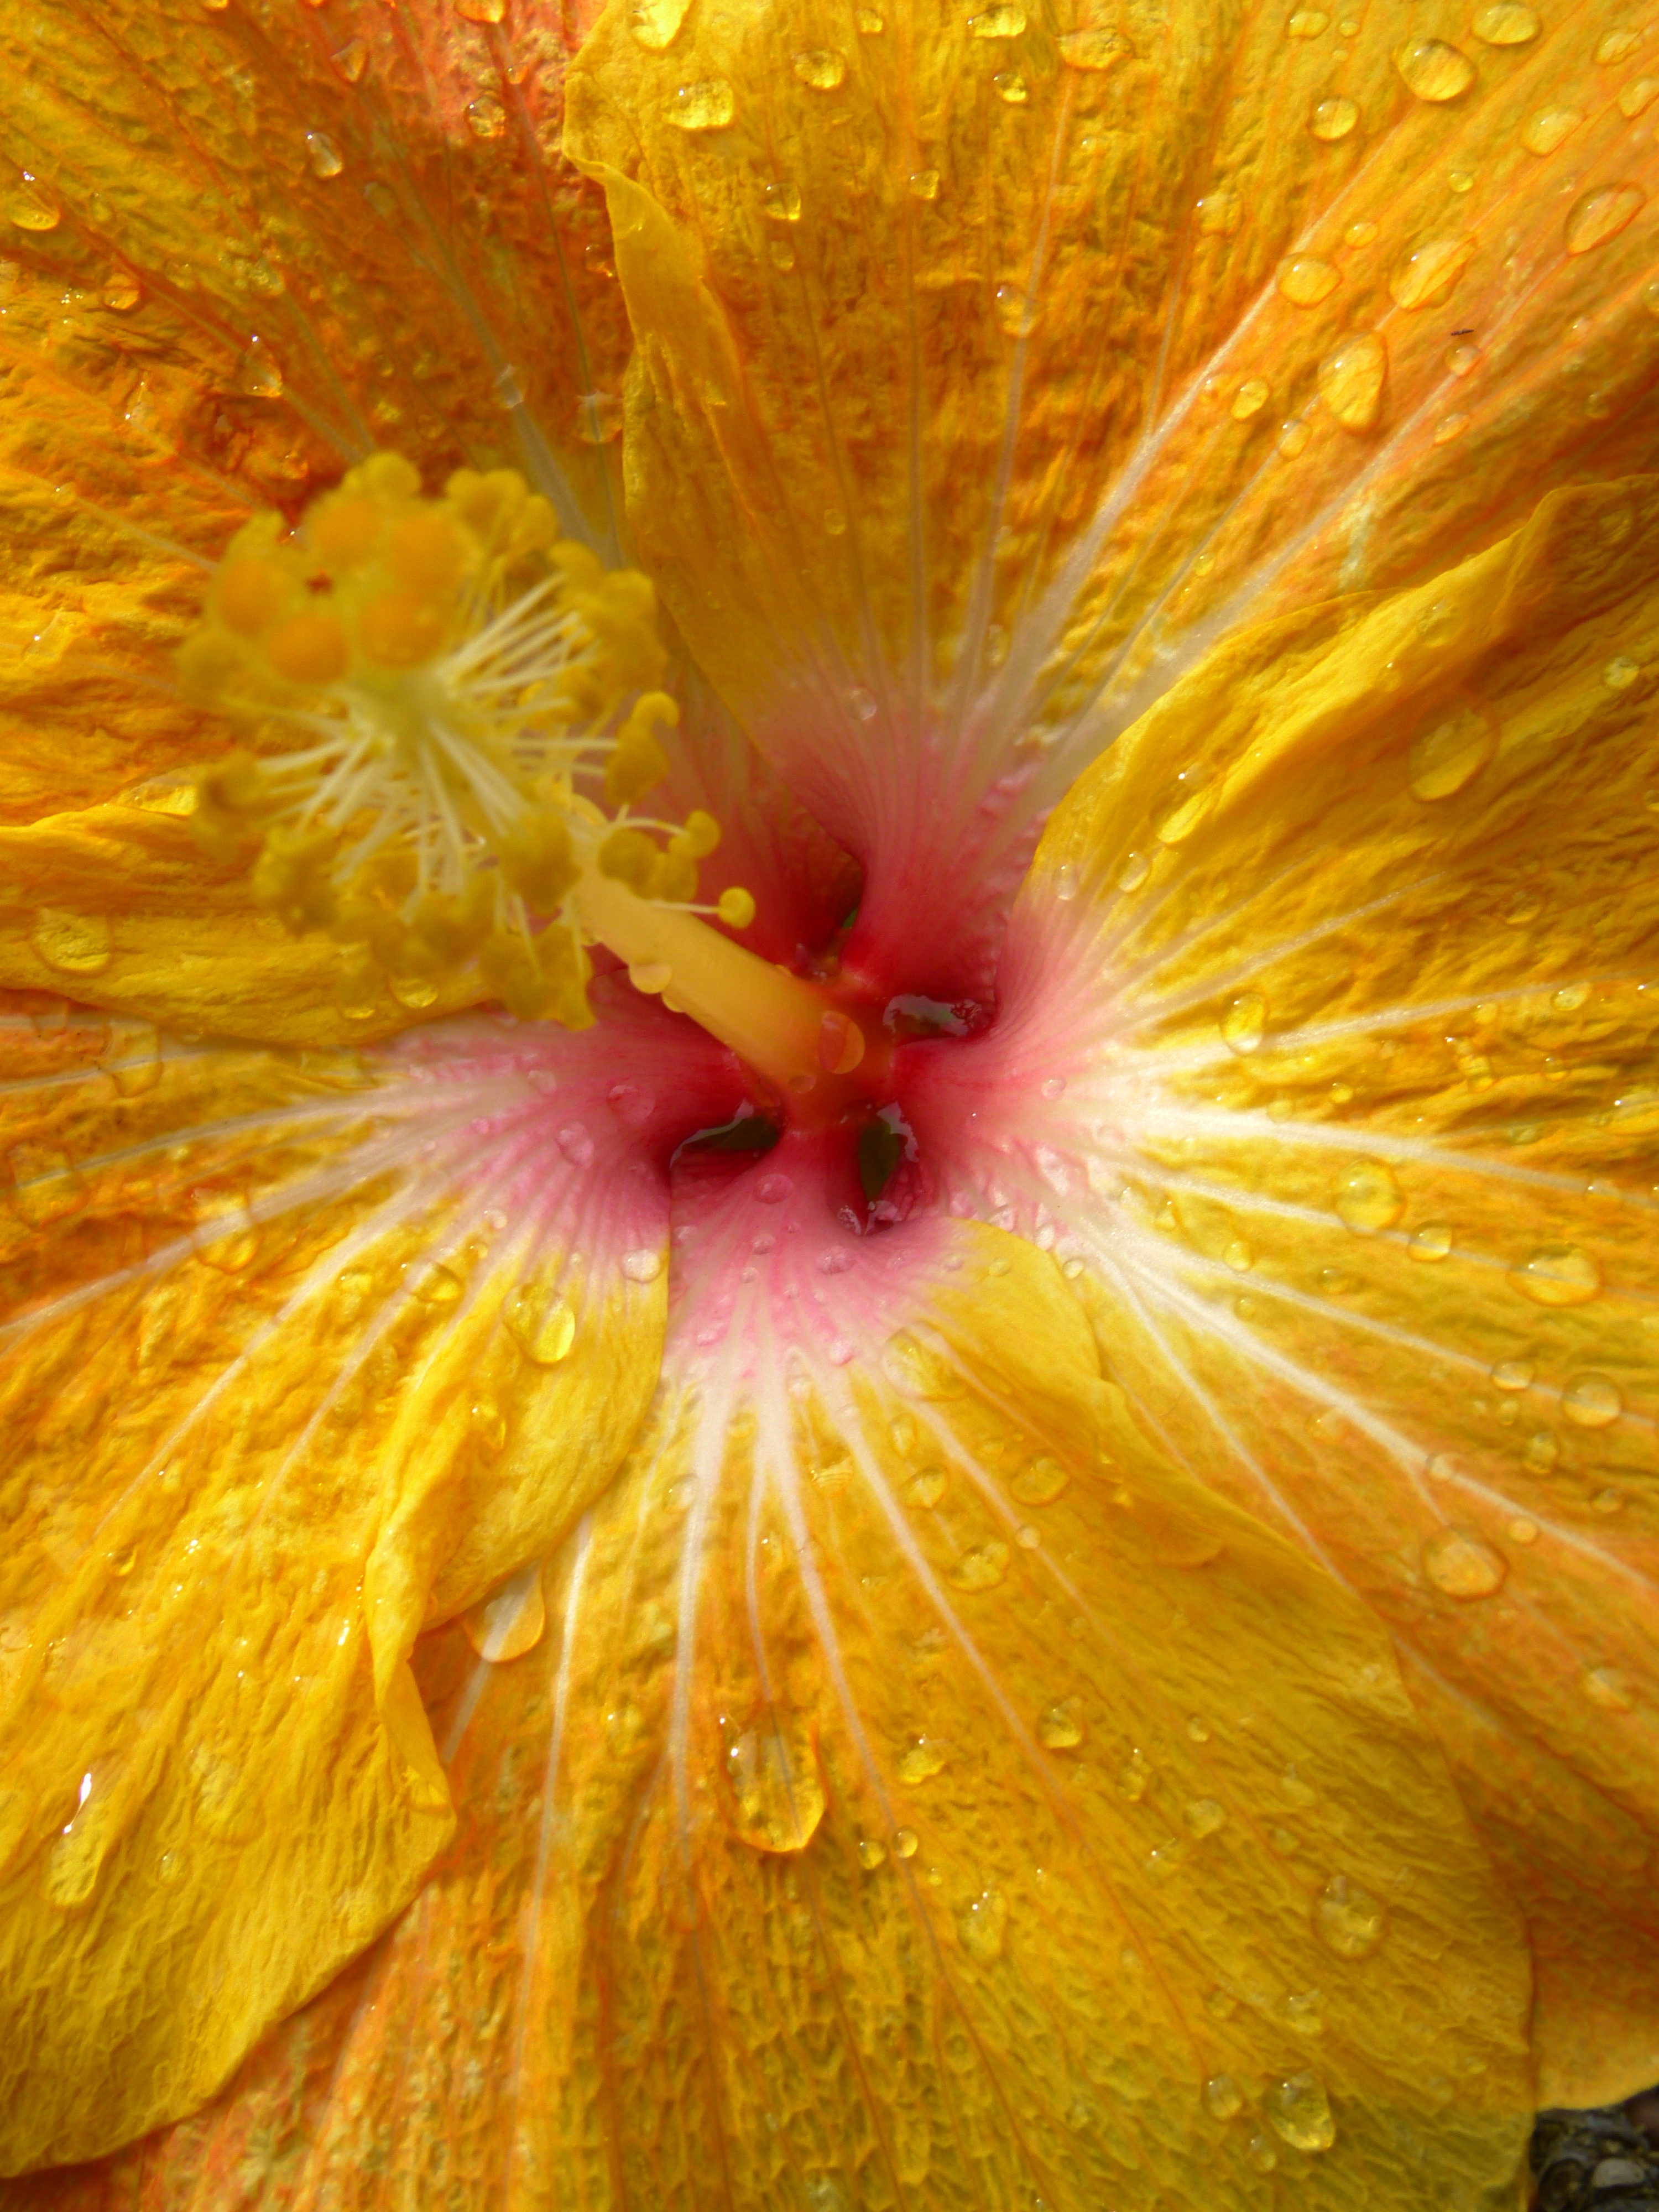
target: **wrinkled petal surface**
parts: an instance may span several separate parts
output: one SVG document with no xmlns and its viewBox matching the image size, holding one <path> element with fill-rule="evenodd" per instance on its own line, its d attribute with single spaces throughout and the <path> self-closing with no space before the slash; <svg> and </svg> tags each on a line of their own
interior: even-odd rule
<svg viewBox="0 0 1659 2212">
<path fill-rule="evenodd" d="M 1241 632 L 1103 758 L 1053 823 L 1011 940 L 1001 1023 L 963 1050 L 915 1047 L 910 1110 L 950 1202 L 1048 1241 L 1091 1286 L 1102 1349 L 1149 1424 L 1198 1474 L 1291 1535 L 1392 1626 L 1409 1683 L 1447 1745 L 1496 1860 L 1527 1900 L 1539 1985 L 1534 2027 L 1544 2103 L 1602 2103 L 1659 2072 L 1652 1854 L 1659 1832 L 1655 1366 L 1659 1344 L 1653 1041 L 1656 969 L 1655 483 L 1641 479 L 1548 497 L 1522 532 L 1415 592 L 1333 603 Z"/>
</svg>

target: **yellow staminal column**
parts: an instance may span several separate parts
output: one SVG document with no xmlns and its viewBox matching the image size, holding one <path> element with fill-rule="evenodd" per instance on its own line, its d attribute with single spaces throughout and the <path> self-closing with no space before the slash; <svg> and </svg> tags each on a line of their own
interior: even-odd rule
<svg viewBox="0 0 1659 2212">
<path fill-rule="evenodd" d="M 834 1077 L 846 1074 L 864 1060 L 868 1042 L 860 1026 L 815 985 L 764 960 L 683 909 L 653 903 L 615 878 L 594 871 L 585 872 L 573 898 L 582 929 L 625 960 L 637 987 L 659 993 L 733 1050 L 757 1073 L 798 1100 L 820 1091 L 827 1104 Z"/>
</svg>

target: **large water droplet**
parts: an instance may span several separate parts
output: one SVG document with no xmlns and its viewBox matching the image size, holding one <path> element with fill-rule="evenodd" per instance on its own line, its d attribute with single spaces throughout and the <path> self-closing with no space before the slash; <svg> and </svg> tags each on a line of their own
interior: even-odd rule
<svg viewBox="0 0 1659 2212">
<path fill-rule="evenodd" d="M 1204 1796 L 1188 1800 L 1182 1808 L 1183 1823 L 1195 1838 L 1202 1839 L 1218 1832 L 1225 1824 L 1227 1817 L 1225 1808 L 1214 1797 Z"/>
<path fill-rule="evenodd" d="M 1410 1256 L 1419 1262 L 1434 1263 L 1444 1260 L 1452 1251 L 1454 1235 L 1451 1224 L 1444 1222 L 1431 1222 L 1421 1225 L 1412 1236 L 1407 1248 Z"/>
<path fill-rule="evenodd" d="M 1566 252 L 1576 256 L 1595 249 L 1623 231 L 1645 204 L 1646 195 L 1639 187 L 1626 182 L 1597 188 L 1579 197 L 1565 217 L 1564 238 Z"/>
<path fill-rule="evenodd" d="M 1474 252 L 1473 242 L 1462 238 L 1439 237 L 1425 240 L 1412 248 L 1392 269 L 1388 281 L 1390 295 L 1401 308 L 1413 311 L 1442 305 L 1449 299 Z"/>
<path fill-rule="evenodd" d="M 1229 2074 L 1222 2073 L 1210 2078 L 1204 2085 L 1203 2094 L 1206 2106 L 1215 2118 L 1224 2122 L 1232 2118 L 1243 2109 L 1244 2100 L 1239 2086 Z"/>
<path fill-rule="evenodd" d="M 1581 1679 L 1581 1686 L 1587 1699 L 1602 1711 L 1624 1713 L 1634 1710 L 1635 1694 L 1627 1677 L 1616 1668 L 1603 1667 L 1587 1670 Z"/>
<path fill-rule="evenodd" d="M 880 1361 L 888 1379 L 905 1395 L 922 1400 L 943 1401 L 963 1395 L 964 1386 L 963 1378 L 954 1362 L 925 1345 L 908 1331 L 901 1331 L 890 1337 L 883 1349 Z"/>
<path fill-rule="evenodd" d="M 1214 787 L 1203 780 L 1200 770 L 1193 768 L 1179 773 L 1167 791 L 1154 817 L 1154 830 L 1160 842 L 1167 846 L 1178 846 L 1192 835 L 1210 811 L 1216 795 Z"/>
<path fill-rule="evenodd" d="M 685 132 L 696 133 L 729 127 L 736 114 L 736 97 L 732 86 L 725 79 L 708 79 L 678 87 L 670 116 L 673 123 Z"/>
<path fill-rule="evenodd" d="M 1407 759 L 1411 793 L 1421 801 L 1432 802 L 1449 798 L 1468 786 L 1490 762 L 1498 750 L 1498 732 L 1491 717 L 1471 702 L 1463 699 L 1434 712 L 1412 738 Z"/>
<path fill-rule="evenodd" d="M 1508 1573 L 1508 1563 L 1502 1553 L 1473 1531 L 1449 1526 L 1436 1531 L 1423 1545 L 1422 1556 L 1425 1572 L 1437 1589 L 1454 1598 L 1470 1600 L 1489 1596 L 1501 1587 Z"/>
<path fill-rule="evenodd" d="M 1263 2101 L 1267 2116 L 1276 2133 L 1294 2148 L 1306 2152 L 1323 2152 L 1334 2145 L 1337 2131 L 1324 2087 L 1316 2075 L 1306 2071 L 1286 2079 L 1270 2089 Z"/>
<path fill-rule="evenodd" d="M 1322 99 L 1314 108 L 1309 127 L 1315 138 L 1328 143 L 1339 142 L 1351 135 L 1359 121 L 1360 110 L 1353 100 L 1342 95 Z"/>
<path fill-rule="evenodd" d="M 36 186 L 33 179 L 26 175 L 23 180 L 7 195 L 4 204 L 7 218 L 19 228 L 33 233 L 46 233 L 55 229 L 62 219 L 58 207 Z"/>
<path fill-rule="evenodd" d="M 1327 406 L 1343 428 L 1358 434 L 1372 428 L 1379 414 L 1388 370 L 1388 353 L 1383 339 L 1374 331 L 1352 335 L 1320 362 L 1317 373 L 1318 391 Z"/>
<path fill-rule="evenodd" d="M 860 1865 L 867 1871 L 873 1871 L 885 1863 L 888 1856 L 886 1846 L 878 1839 L 866 1838 L 860 1840 L 857 1845 L 857 1853 Z"/>
<path fill-rule="evenodd" d="M 1069 1480 L 1067 1468 L 1052 1455 L 1040 1454 L 1027 1461 L 1014 1474 L 1009 1486 L 1013 1496 L 1025 1504 L 1045 1505 L 1060 1498 Z"/>
<path fill-rule="evenodd" d="M 1434 37 L 1407 40 L 1394 51 L 1394 65 L 1408 88 L 1418 99 L 1439 105 L 1456 99 L 1467 92 L 1476 76 L 1474 64 L 1459 48 Z"/>
<path fill-rule="evenodd" d="M 539 1563 L 533 1563 L 521 1570 L 492 1595 L 463 1615 L 463 1627 L 478 1656 L 495 1663 L 504 1663 L 533 1649 L 545 1631 L 546 1612 Z"/>
<path fill-rule="evenodd" d="M 1084 1730 L 1076 1715 L 1075 1701 L 1066 1700 L 1048 1707 L 1038 1718 L 1037 1729 L 1039 1741 L 1047 1747 L 1053 1749 L 1071 1749 L 1083 1741 Z"/>
<path fill-rule="evenodd" d="M 577 1320 L 571 1306 L 550 1285 L 526 1281 L 511 1291 L 502 1304 L 502 1322 L 523 1353 L 534 1364 L 545 1367 L 556 1365 L 568 1356 L 574 1338 Z"/>
<path fill-rule="evenodd" d="M 1526 44 L 1537 36 L 1541 27 L 1536 12 L 1520 0 L 1492 0 L 1492 3 L 1478 8 L 1470 26 L 1475 37 L 1486 44 L 1501 46 Z"/>
<path fill-rule="evenodd" d="M 1000 1585 L 1006 1576 L 1010 1558 L 1009 1547 L 1000 1540 L 994 1539 L 967 1549 L 961 1554 L 950 1572 L 950 1581 L 961 1590 L 978 1592 Z"/>
<path fill-rule="evenodd" d="M 109 965 L 112 951 L 110 923 L 102 915 L 82 915 L 65 909 L 46 908 L 38 909 L 28 942 L 43 963 L 58 972 L 76 975 L 98 974 Z"/>
<path fill-rule="evenodd" d="M 1600 1293 L 1602 1276 L 1597 1261 L 1577 1246 L 1560 1244 L 1539 1248 L 1519 1267 L 1507 1273 L 1509 1285 L 1540 1306 L 1564 1307 L 1589 1303 Z"/>
<path fill-rule="evenodd" d="M 41 1227 L 79 1212 L 88 1199 L 86 1186 L 67 1155 L 54 1146 L 30 1142 L 14 1146 L 7 1156 L 13 1179 L 7 1197 L 15 1212 L 29 1227 Z"/>
<path fill-rule="evenodd" d="M 914 1787 L 938 1774 L 946 1765 L 945 1749 L 937 1741 L 923 1736 L 909 1744 L 897 1760 L 896 1770 L 899 1780 L 908 1787 Z M 901 1850 L 899 1856 L 909 1856 Z"/>
<path fill-rule="evenodd" d="M 1314 307 L 1329 296 L 1340 281 L 1340 272 L 1328 263 L 1312 256 L 1298 255 L 1281 262 L 1277 273 L 1277 287 L 1283 298 L 1299 307 Z"/>
<path fill-rule="evenodd" d="M 1259 413 L 1267 404 L 1271 395 L 1269 384 L 1259 376 L 1245 380 L 1240 386 L 1232 401 L 1230 411 L 1233 420 L 1243 421 L 1250 419 Z"/>
<path fill-rule="evenodd" d="M 846 58 L 834 49 L 818 49 L 799 53 L 793 57 L 792 67 L 797 79 L 811 88 L 824 92 L 835 91 L 844 82 L 847 74 Z"/>
<path fill-rule="evenodd" d="M 337 177 L 343 170 L 344 161 L 334 141 L 325 134 L 319 131 L 307 131 L 305 139 L 307 163 L 313 174 L 325 180 Z"/>
<path fill-rule="evenodd" d="M 787 1734 L 774 1721 L 732 1736 L 726 1747 L 725 1769 L 735 1801 L 734 1826 L 743 1840 L 759 1851 L 781 1854 L 803 1850 L 815 1832 L 825 1809 L 825 1798 L 814 1752 L 804 1729 L 791 1729 Z"/>
<path fill-rule="evenodd" d="M 1359 1235 L 1370 1236 L 1394 1226 L 1404 1212 L 1405 1200 L 1393 1173 L 1383 1162 L 1365 1158 L 1347 1170 L 1338 1181 L 1334 1204 L 1339 1217 L 1350 1230 Z"/>
<path fill-rule="evenodd" d="M 252 338 L 235 367 L 235 388 L 245 396 L 264 399 L 275 399 L 281 396 L 284 387 L 283 371 L 262 339 L 256 336 Z"/>
<path fill-rule="evenodd" d="M 1265 1034 L 1268 1009 L 1267 1000 L 1261 994 L 1251 992 L 1236 998 L 1222 1017 L 1218 1026 L 1224 1041 L 1232 1052 L 1245 1057 L 1259 1049 Z"/>
<path fill-rule="evenodd" d="M 1519 135 L 1522 146 L 1535 155 L 1545 156 L 1556 149 L 1583 121 L 1583 115 L 1577 111 L 1562 107 L 1551 107 L 1536 112 L 1522 127 Z"/>
<path fill-rule="evenodd" d="M 1326 1947 L 1339 1957 L 1353 1960 L 1370 1955 L 1380 1947 L 1387 1932 L 1388 1923 L 1385 1905 L 1344 1875 L 1329 1880 L 1313 1906 L 1313 1919 L 1316 1934 Z"/>
<path fill-rule="evenodd" d="M 1561 1401 L 1564 1416 L 1579 1426 L 1589 1429 L 1605 1428 L 1616 1421 L 1623 1412 L 1623 1396 L 1619 1386 L 1605 1375 L 1587 1370 L 1571 1377 L 1563 1390 Z"/>
<path fill-rule="evenodd" d="M 678 36 L 689 10 L 690 0 L 629 0 L 628 18 L 629 32 L 637 43 L 653 52 L 665 51 Z"/>
</svg>

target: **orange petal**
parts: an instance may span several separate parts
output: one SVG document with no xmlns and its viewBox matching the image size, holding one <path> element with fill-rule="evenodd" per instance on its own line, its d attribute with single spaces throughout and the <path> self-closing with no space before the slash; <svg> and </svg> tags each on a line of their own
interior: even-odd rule
<svg viewBox="0 0 1659 2212">
<path fill-rule="evenodd" d="M 1534 2031 L 1547 2103 L 1628 2094 L 1659 2067 L 1659 1926 L 1645 1870 L 1659 1832 L 1659 1496 L 1654 1484 L 1656 1208 L 1653 1024 L 1658 489 L 1651 477 L 1550 495 L 1522 532 L 1413 592 L 1335 602 L 1240 632 L 1179 684 L 1086 777 L 1052 825 L 1012 938 L 1000 1027 L 963 1053 L 915 1053 L 913 1122 L 955 1203 L 1037 1233 L 1092 1278 L 1101 1343 L 1151 1425 L 1211 1483 L 1296 1537 L 1389 1623 L 1496 1855 L 1528 1904 L 1540 1972 Z M 957 1141 L 967 1107 L 981 1110 L 972 1146 Z"/>
<path fill-rule="evenodd" d="M 616 1009 L 584 1036 L 459 1024 L 358 1058 L 180 1045 L 58 1007 L 5 1015 L 0 1275 L 9 1541 L 0 1571 L 0 1684 L 10 1715 L 0 1798 L 9 2032 L 0 2067 L 0 2162 L 6 2170 L 99 2152 L 196 2106 L 265 2029 L 333 1974 L 404 1905 L 453 1826 L 449 1795 L 407 1660 L 419 1630 L 469 1608 L 558 1540 L 623 1457 L 653 1388 L 665 1297 L 666 1185 L 649 1124 L 661 1115 L 631 1073 L 676 1069 L 675 1111 L 696 1113 L 718 1053 L 674 1059 L 656 1008 Z"/>
<path fill-rule="evenodd" d="M 1528 2120 L 1524 1963 L 1509 1914 L 1372 1623 L 1279 1540 L 1161 1464 L 1097 1373 L 1087 1329 L 1051 1261 L 978 1227 L 938 1225 L 893 1256 L 818 1232 L 805 1200 L 763 1200 L 750 1177 L 701 1213 L 667 1392 L 636 1455 L 548 1577 L 553 1632 L 524 1659 L 494 1668 L 452 1638 L 420 1657 L 462 1823 L 453 1850 L 361 1979 L 286 2026 L 215 2109 L 142 2154 L 147 2204 L 252 2206 L 275 2186 L 295 2205 L 390 2206 L 438 2172 L 455 2208 L 558 2203 L 937 2203 L 959 2195 L 1133 2207 L 1184 2200 L 1196 2170 L 1216 2202 L 1253 2201 L 1270 2170 L 1316 2203 L 1418 2205 L 1426 2174 L 1460 2203 L 1510 2184 Z M 710 1291 L 752 1253 L 723 1342 L 706 1342 Z"/>
<path fill-rule="evenodd" d="M 698 659 L 817 816 L 872 871 L 854 958 L 884 959 L 899 917 L 915 972 L 887 985 L 950 995 L 986 978 L 1012 869 L 1070 779 L 1229 626 L 1273 609 L 1426 575 L 1513 526 L 1550 485 L 1614 473 L 1652 450 L 1646 403 L 1659 353 L 1650 275 L 1659 159 L 1640 101 L 1644 50 L 1581 8 L 1547 9 L 1536 37 L 1504 44 L 1374 9 L 1348 31 L 1320 9 L 1261 13 L 1221 33 L 1210 0 L 1190 0 L 1158 17 L 1093 23 L 1010 7 L 874 7 L 837 26 L 799 6 L 690 15 L 664 40 L 651 13 L 611 6 L 572 70 L 567 143 L 609 196 L 621 277 L 641 349 L 629 386 L 629 511 L 641 547 Z"/>
</svg>

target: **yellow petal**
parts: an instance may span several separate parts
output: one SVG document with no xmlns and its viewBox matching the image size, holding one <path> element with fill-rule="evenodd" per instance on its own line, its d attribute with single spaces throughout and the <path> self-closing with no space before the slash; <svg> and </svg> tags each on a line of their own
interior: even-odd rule
<svg viewBox="0 0 1659 2212">
<path fill-rule="evenodd" d="M 146 2152 L 151 2202 L 167 2207 L 239 2153 L 310 2200 L 391 2206 L 439 2167 L 454 2207 L 665 2203 L 859 2206 L 1037 2194 L 1053 2204 L 1183 2203 L 1199 2170 L 1210 2202 L 1254 2202 L 1268 2167 L 1316 2203 L 1417 2205 L 1425 2166 L 1458 2203 L 1510 2184 L 1528 2121 L 1525 1965 L 1508 1911 L 1372 1623 L 1288 1547 L 1160 1463 L 1097 1370 L 1089 1334 L 1052 1261 L 979 1227 L 939 1227 L 897 1263 L 871 1250 L 825 1273 L 804 1205 L 756 1198 L 697 1222 L 696 1286 L 776 1224 L 720 1346 L 681 1334 L 649 1434 L 547 1578 L 553 1632 L 524 1659 L 494 1668 L 452 1637 L 417 1655 L 463 1823 L 455 1845 L 347 2008 L 331 1997 L 286 2027 L 193 2131 Z M 326 2094 L 308 2091 L 302 2051 L 330 2066 Z M 246 2122 L 256 2106 L 277 2122 L 250 2151 Z M 1456 2123 L 1441 2120 L 1457 2063 Z"/>
<path fill-rule="evenodd" d="M 900 915 L 915 989 L 984 983 L 1007 868 L 1074 775 L 1229 627 L 1274 609 L 1424 577 L 1513 527 L 1548 487 L 1642 464 L 1659 332 L 1650 289 L 1656 152 L 1618 104 L 1640 56 L 1601 59 L 1571 9 L 1521 43 L 1419 35 L 1392 7 L 1364 13 L 1352 33 L 1320 11 L 1265 12 L 1221 33 L 1210 0 L 1100 27 L 1016 8 L 874 8 L 834 25 L 805 3 L 685 14 L 671 39 L 614 0 L 572 71 L 568 147 L 609 196 L 620 277 L 641 345 L 629 381 L 629 511 L 640 545 L 697 659 L 822 822 L 872 869 L 859 940 L 878 959 Z M 1541 110 L 1576 118 L 1557 151 L 1534 151 Z M 902 888 L 924 879 L 946 894 L 920 904 Z M 922 790 L 913 772 L 924 746 L 938 766 Z"/>
<path fill-rule="evenodd" d="M 1413 592 L 1335 602 L 1240 632 L 1179 684 L 1090 774 L 1053 823 L 1012 939 L 1000 1030 L 920 1070 L 911 1119 L 955 1201 L 1048 1235 L 1090 1281 L 1101 1343 L 1150 1424 L 1212 1483 L 1294 1537 L 1376 1608 L 1406 1654 L 1406 1678 L 1444 1739 L 1497 1859 L 1528 1904 L 1540 1974 L 1534 2029 L 1545 2102 L 1601 2100 L 1637 2088 L 1659 2063 L 1656 1929 L 1642 1872 L 1659 1833 L 1659 1563 L 1655 1514 L 1656 1128 L 1651 1054 L 1656 830 L 1652 699 L 1659 657 L 1659 488 L 1650 477 L 1550 495 L 1522 532 Z M 966 1105 L 984 1109 L 971 1146 L 958 1141 Z"/>
<path fill-rule="evenodd" d="M 665 1298 L 666 1185 L 645 1148 L 637 1084 L 623 1114 L 607 1102 L 623 1076 L 662 1064 L 657 1010 L 573 1037 L 459 1024 L 361 1058 L 186 1045 L 57 1007 L 5 1013 L 0 1282 L 9 1541 L 0 1571 L 0 1687 L 9 1715 L 0 1802 L 8 2033 L 0 2067 L 0 2163 L 6 2170 L 98 2153 L 191 2109 L 222 2081 L 257 2037 L 337 1972 L 406 1904 L 452 1827 L 449 1791 L 407 1659 L 419 1629 L 471 1607 L 560 1539 L 623 1455 L 653 1387 Z M 688 1062 L 678 1083 L 693 1103 L 703 1077 Z"/>
</svg>

